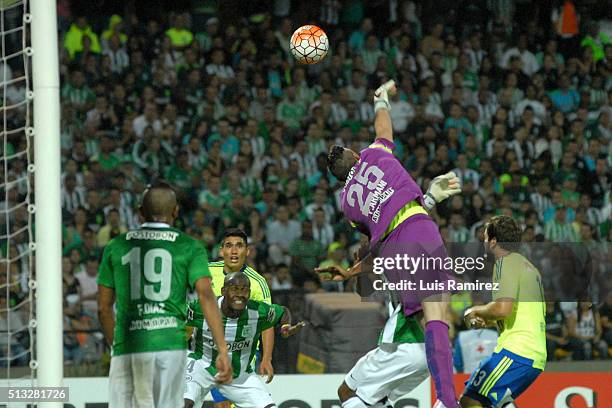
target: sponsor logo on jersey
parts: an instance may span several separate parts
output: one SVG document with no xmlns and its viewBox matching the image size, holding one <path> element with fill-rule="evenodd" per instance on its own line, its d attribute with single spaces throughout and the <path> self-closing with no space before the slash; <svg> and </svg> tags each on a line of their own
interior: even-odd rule
<svg viewBox="0 0 612 408">
<path fill-rule="evenodd" d="M 251 338 L 246 340 L 230 342 L 227 343 L 227 348 L 228 352 L 233 352 L 242 350 L 251 346 L 252 342 Z M 216 349 L 218 348 L 212 339 L 208 339 L 208 343 L 211 348 Z"/>
<path fill-rule="evenodd" d="M 139 330 L 154 330 L 178 327 L 177 319 L 173 316 L 169 317 L 157 317 L 149 319 L 135 320 L 131 321 L 129 329 L 130 331 Z"/>
<path fill-rule="evenodd" d="M 131 231 L 126 234 L 126 240 L 160 240 L 174 242 L 180 233 L 172 231 L 163 231 L 141 230 L 134 230 L 136 231 Z"/>
</svg>

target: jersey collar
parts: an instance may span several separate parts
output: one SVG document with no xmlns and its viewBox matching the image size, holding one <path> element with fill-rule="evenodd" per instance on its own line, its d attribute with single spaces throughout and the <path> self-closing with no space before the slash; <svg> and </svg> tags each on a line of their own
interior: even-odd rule
<svg viewBox="0 0 612 408">
<path fill-rule="evenodd" d="M 246 263 L 242 266 L 242 268 L 237 272 L 245 272 L 245 271 L 248 266 Z M 227 275 L 227 273 L 224 268 L 225 264 L 224 260 L 223 262 L 223 274 L 226 275 Z"/>
<path fill-rule="evenodd" d="M 169 224 L 160 222 L 146 222 L 141 224 L 141 228 L 171 228 Z"/>
</svg>

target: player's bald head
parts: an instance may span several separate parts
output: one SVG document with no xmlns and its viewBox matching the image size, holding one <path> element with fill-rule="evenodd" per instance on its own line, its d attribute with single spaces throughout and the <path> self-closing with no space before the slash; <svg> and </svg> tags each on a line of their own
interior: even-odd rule
<svg viewBox="0 0 612 408">
<path fill-rule="evenodd" d="M 170 223 L 176 216 L 177 206 L 177 198 L 175 192 L 171 186 L 164 182 L 159 182 L 154 185 L 148 187 L 143 194 L 141 209 L 142 214 L 146 221 L 152 222 L 157 221 Z"/>
<path fill-rule="evenodd" d="M 246 274 L 242 272 L 232 272 L 234 273 L 229 273 L 225 276 L 224 281 L 224 287 L 234 286 L 243 286 L 250 287 L 250 280 Z"/>
</svg>

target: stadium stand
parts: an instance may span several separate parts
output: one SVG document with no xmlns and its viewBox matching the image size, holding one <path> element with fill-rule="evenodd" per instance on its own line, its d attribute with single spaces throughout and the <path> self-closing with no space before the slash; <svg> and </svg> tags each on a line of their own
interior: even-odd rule
<svg viewBox="0 0 612 408">
<path fill-rule="evenodd" d="M 309 292 L 344 289 L 336 285 L 322 285 L 311 269 L 323 262 L 348 263 L 360 237 L 339 217 L 337 181 L 326 169 L 327 147 L 337 141 L 358 151 L 369 143 L 372 132 L 372 90 L 385 78 L 395 78 L 400 85 L 391 112 L 397 143 L 396 155 L 423 188 L 433 176 L 453 169 L 463 181 L 464 194 L 439 207 L 435 216 L 446 242 L 465 243 L 482 241 L 482 221 L 496 214 L 512 215 L 525 225 L 524 241 L 591 244 L 597 249 L 599 280 L 610 282 L 612 130 L 612 16 L 589 1 L 576 2 L 574 20 L 551 2 L 499 1 L 330 1 L 296 2 L 275 0 L 273 8 L 255 0 L 238 15 L 227 12 L 235 2 L 206 2 L 203 9 L 161 6 L 142 15 L 119 8 L 115 14 L 79 10 L 73 2 L 59 2 L 61 41 L 63 262 L 66 360 L 78 364 L 97 361 L 104 350 L 95 311 L 95 270 L 102 248 L 114 236 L 139 224 L 135 202 L 151 178 L 166 178 L 178 188 L 181 205 L 180 227 L 205 242 L 212 260 L 218 253 L 217 243 L 227 227 L 242 227 L 248 232 L 251 248 L 250 263 L 269 279 L 271 289 L 293 290 L 297 297 Z M 561 316 L 553 330 L 568 326 L 568 336 L 580 343 L 573 352 L 564 347 L 552 352 L 551 358 L 607 358 L 606 348 L 611 339 L 609 293 L 599 328 L 581 327 L 583 313 L 576 304 L 557 309 Z M 289 35 L 304 21 L 318 21 L 330 37 L 331 49 L 325 61 L 313 67 L 295 66 L 288 49 Z M 7 302 L 19 302 L 20 292 L 16 289 Z M 295 372 L 290 363 L 281 370 Z M 368 3 L 383 4 L 374 10 Z"/>
</svg>

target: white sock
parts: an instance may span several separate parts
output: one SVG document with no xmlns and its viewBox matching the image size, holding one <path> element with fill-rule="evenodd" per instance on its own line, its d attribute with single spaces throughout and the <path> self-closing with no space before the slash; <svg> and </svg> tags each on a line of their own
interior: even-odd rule
<svg viewBox="0 0 612 408">
<path fill-rule="evenodd" d="M 356 396 L 354 396 L 342 403 L 342 407 L 345 408 L 368 408 L 368 407 L 361 399 Z"/>
</svg>

